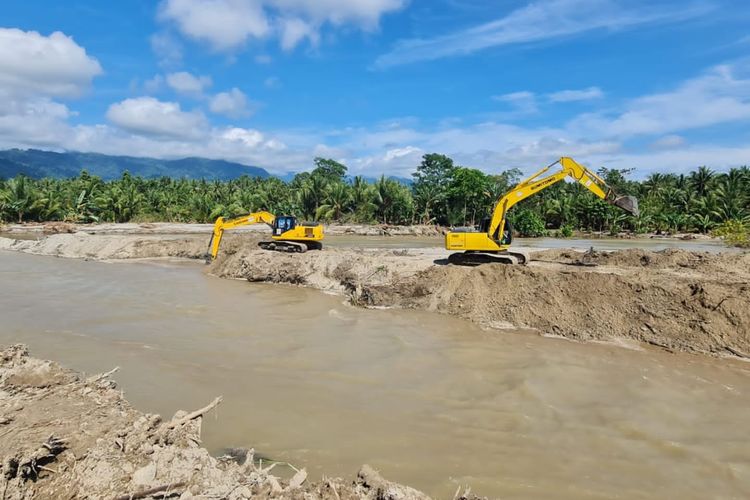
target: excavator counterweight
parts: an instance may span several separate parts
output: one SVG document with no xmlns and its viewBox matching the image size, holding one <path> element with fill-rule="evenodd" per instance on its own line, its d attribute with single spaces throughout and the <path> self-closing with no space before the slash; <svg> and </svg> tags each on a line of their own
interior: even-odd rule
<svg viewBox="0 0 750 500">
<path fill-rule="evenodd" d="M 581 184 L 598 197 L 634 216 L 638 216 L 639 212 L 637 199 L 631 196 L 618 196 L 610 186 L 598 175 L 569 157 L 563 157 L 550 165 L 540 170 L 513 188 L 499 199 L 490 218 L 484 221 L 477 230 L 455 230 L 447 232 L 445 238 L 445 249 L 462 252 L 449 255 L 449 262 L 455 264 L 476 265 L 488 262 L 517 263 L 524 264 L 529 261 L 528 254 L 510 250 L 513 234 L 510 222 L 507 218 L 508 211 L 517 203 L 569 177 Z M 559 171 L 548 172 L 557 165 L 561 167 Z"/>
</svg>

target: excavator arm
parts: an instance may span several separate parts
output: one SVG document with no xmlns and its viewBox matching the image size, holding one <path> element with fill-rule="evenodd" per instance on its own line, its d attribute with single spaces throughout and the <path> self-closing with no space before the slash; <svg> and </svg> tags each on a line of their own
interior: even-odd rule
<svg viewBox="0 0 750 500">
<path fill-rule="evenodd" d="M 634 215 L 638 215 L 638 204 L 635 198 L 627 196 L 617 196 L 601 177 L 568 157 L 563 157 L 524 180 L 499 199 L 494 208 L 491 218 L 482 222 L 478 231 L 474 230 L 457 229 L 447 232 L 445 238 L 445 249 L 457 252 L 450 255 L 448 261 L 453 264 L 468 265 L 477 265 L 488 262 L 519 263 L 523 264 L 529 262 L 529 257 L 526 253 L 509 250 L 512 239 L 511 229 L 507 221 L 507 212 L 518 203 L 570 176 L 600 198 Z M 552 168 L 559 166 L 560 170 Z"/>
<path fill-rule="evenodd" d="M 553 185 L 567 177 L 571 177 L 600 198 L 614 205 L 635 216 L 639 213 L 637 201 L 633 196 L 617 196 L 610 186 L 598 175 L 569 157 L 563 157 L 550 165 L 540 170 L 516 186 L 502 197 L 495 206 L 493 212 L 488 229 L 489 236 L 495 240 L 499 240 L 505 228 L 507 211 L 516 204 L 534 194 Z M 546 174 L 558 164 L 562 170 L 547 175 Z"/>
<path fill-rule="evenodd" d="M 209 244 L 208 253 L 206 257 L 207 263 L 215 259 L 218 253 L 223 234 L 225 230 L 255 224 L 264 223 L 272 227 L 275 220 L 275 216 L 268 212 L 264 211 L 260 211 L 238 217 L 227 219 L 220 217 L 215 222 L 212 236 Z"/>
</svg>

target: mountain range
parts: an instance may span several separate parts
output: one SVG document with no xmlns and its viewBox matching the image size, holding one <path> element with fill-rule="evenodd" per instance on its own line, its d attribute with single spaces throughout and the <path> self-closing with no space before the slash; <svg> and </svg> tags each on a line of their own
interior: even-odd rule
<svg viewBox="0 0 750 500">
<path fill-rule="evenodd" d="M 26 150 L 12 149 L 0 151 L 0 178 L 9 178 L 21 174 L 34 178 L 50 177 L 59 178 L 76 177 L 84 168 L 90 174 L 109 180 L 119 178 L 126 171 L 133 175 L 149 178 L 164 176 L 179 178 L 187 178 L 229 180 L 245 175 L 264 178 L 271 177 L 270 173 L 263 168 L 227 161 L 193 157 L 171 160 L 125 156 L 116 156 L 93 153 L 69 152 L 56 152 L 31 149 Z"/>
<path fill-rule="evenodd" d="M 296 172 L 289 172 L 279 175 L 272 174 L 260 167 L 222 160 L 216 160 L 197 157 L 169 160 L 144 157 L 118 156 L 93 153 L 71 152 L 59 152 L 31 149 L 0 150 L 0 179 L 14 177 L 20 174 L 33 178 L 66 178 L 78 176 L 82 170 L 86 170 L 89 174 L 98 176 L 105 180 L 117 179 L 126 171 L 135 176 L 150 178 L 165 176 L 176 178 L 230 180 L 244 175 L 263 178 L 275 176 L 289 183 L 295 176 Z M 408 185 L 412 183 L 412 178 L 386 176 Z M 376 182 L 379 177 L 363 176 L 369 182 Z M 347 176 L 346 180 L 351 182 L 353 176 Z"/>
</svg>

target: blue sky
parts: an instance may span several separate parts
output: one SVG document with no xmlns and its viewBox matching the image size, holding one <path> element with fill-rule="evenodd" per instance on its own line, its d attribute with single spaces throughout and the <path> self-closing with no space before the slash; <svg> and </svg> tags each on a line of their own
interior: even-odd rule
<svg viewBox="0 0 750 500">
<path fill-rule="evenodd" d="M 329 156 L 348 164 L 351 173 L 409 175 L 426 151 L 451 155 L 460 164 L 495 172 L 518 166 L 527 172 L 567 154 L 596 167 L 635 168 L 639 177 L 655 171 L 684 172 L 704 163 L 718 170 L 750 163 L 750 6 L 745 0 L 650 1 L 642 0 L 431 0 L 131 0 L 126 2 L 5 0 L 0 25 L 0 147 L 29 147 L 162 157 L 205 156 L 258 165 L 278 173 L 309 169 L 314 156 Z"/>
</svg>

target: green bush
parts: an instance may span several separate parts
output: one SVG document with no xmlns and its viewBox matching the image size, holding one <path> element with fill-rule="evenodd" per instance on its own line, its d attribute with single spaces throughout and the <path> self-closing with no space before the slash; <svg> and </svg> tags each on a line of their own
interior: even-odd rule
<svg viewBox="0 0 750 500">
<path fill-rule="evenodd" d="M 536 212 L 525 209 L 517 212 L 513 218 L 513 227 L 518 234 L 523 237 L 539 237 L 546 236 L 547 234 L 544 221 Z"/>
<path fill-rule="evenodd" d="M 560 227 L 559 233 L 560 237 L 567 238 L 572 237 L 573 235 L 574 230 L 572 226 L 568 225 L 564 225 Z"/>
<path fill-rule="evenodd" d="M 742 221 L 734 220 L 729 220 L 717 227 L 713 232 L 714 236 L 722 237 L 727 244 L 733 246 L 744 248 L 750 248 L 750 232 L 747 227 Z"/>
</svg>

